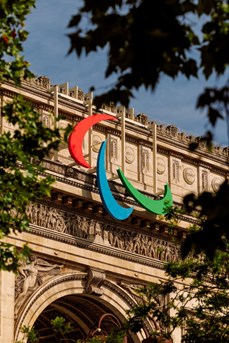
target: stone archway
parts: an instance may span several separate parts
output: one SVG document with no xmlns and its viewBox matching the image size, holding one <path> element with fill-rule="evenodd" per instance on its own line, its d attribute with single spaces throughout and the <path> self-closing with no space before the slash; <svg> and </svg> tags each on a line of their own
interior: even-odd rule
<svg viewBox="0 0 229 343">
<path fill-rule="evenodd" d="M 15 327 L 15 341 L 22 339 L 23 335 L 19 329 L 24 325 L 30 327 L 35 326 L 41 336 L 47 339 L 42 342 L 55 343 L 49 335 L 48 331 L 50 319 L 57 316 L 61 316 L 65 317 L 67 321 L 71 322 L 75 328 L 74 337 L 81 338 L 85 338 L 89 332 L 97 327 L 100 317 L 106 313 L 112 313 L 120 322 L 124 322 L 126 318 L 126 312 L 134 303 L 133 299 L 117 285 L 105 279 L 102 288 L 102 293 L 100 296 L 86 293 L 85 288 L 86 273 L 76 273 L 61 275 L 53 278 L 40 286 L 26 301 L 20 311 Z M 137 343 L 147 336 L 142 332 L 137 336 L 130 337 L 130 341 Z M 105 331 L 109 332 L 112 323 L 105 323 Z"/>
</svg>

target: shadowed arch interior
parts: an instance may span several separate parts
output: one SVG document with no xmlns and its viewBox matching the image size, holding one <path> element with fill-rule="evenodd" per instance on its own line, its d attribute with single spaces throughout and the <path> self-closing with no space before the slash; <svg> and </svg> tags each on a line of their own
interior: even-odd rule
<svg viewBox="0 0 229 343">
<path fill-rule="evenodd" d="M 111 316 L 105 316 L 105 317 L 101 324 L 101 328 L 103 332 L 108 333 L 117 328 L 117 322 L 118 321 L 121 325 L 121 321 L 110 307 L 96 297 L 87 295 L 69 295 L 58 299 L 45 308 L 45 309 L 39 316 L 34 324 L 34 328 L 38 333 L 41 342 L 50 343 L 55 343 L 60 342 L 60 337 L 55 335 L 55 332 L 49 328 L 51 328 L 50 321 L 58 316 L 64 317 L 67 323 L 71 323 L 73 330 L 66 335 L 64 342 L 75 342 L 79 339 L 85 339 L 92 332 L 97 330 L 100 319 L 105 313 L 110 313 L 117 318 L 116 322 Z M 131 337 L 128 337 L 128 342 L 133 343 Z"/>
</svg>

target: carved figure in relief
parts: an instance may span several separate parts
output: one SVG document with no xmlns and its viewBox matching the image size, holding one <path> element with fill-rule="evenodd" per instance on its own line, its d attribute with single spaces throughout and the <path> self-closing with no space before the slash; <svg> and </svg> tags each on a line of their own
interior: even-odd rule
<svg viewBox="0 0 229 343">
<path fill-rule="evenodd" d="M 72 218 L 72 229 L 71 234 L 77 236 L 81 238 L 86 238 L 87 234 L 87 232 L 86 232 L 81 229 L 80 229 L 79 225 L 80 221 L 80 217 L 78 216 L 74 217 L 73 215 Z"/>
<path fill-rule="evenodd" d="M 38 214 L 38 218 L 37 225 L 39 225 L 45 227 L 46 227 L 47 212 L 47 208 L 45 206 L 41 205 L 40 204 Z"/>
<path fill-rule="evenodd" d="M 149 241 L 149 257 L 155 258 L 156 254 L 156 247 L 155 242 L 153 238 L 152 237 Z"/>
<path fill-rule="evenodd" d="M 167 261 L 169 246 L 168 248 L 167 242 L 162 242 L 161 244 L 160 251 L 161 249 L 160 254 L 160 259 L 164 261 Z"/>
<path fill-rule="evenodd" d="M 57 219 L 55 224 L 54 229 L 55 230 L 59 232 L 63 232 L 62 233 L 66 232 L 66 227 L 65 222 L 63 216 L 61 216 L 58 212 L 57 214 Z"/>
<path fill-rule="evenodd" d="M 143 235 L 141 237 L 141 254 L 147 256 L 148 256 L 149 246 L 149 240 L 147 236 Z"/>
<path fill-rule="evenodd" d="M 103 238 L 104 242 L 109 243 L 109 233 L 107 229 L 107 227 L 104 223 L 102 230 Z"/>
<path fill-rule="evenodd" d="M 125 246 L 127 251 L 133 251 L 134 245 L 134 240 L 133 242 L 134 236 L 132 233 L 128 232 L 126 232 L 125 239 Z"/>
<path fill-rule="evenodd" d="M 173 246 L 171 246 L 170 253 L 170 259 L 171 261 L 175 261 L 178 260 L 179 256 L 179 249 L 177 247 Z"/>
<path fill-rule="evenodd" d="M 78 219 L 78 225 L 81 231 L 85 233 L 86 236 L 88 232 L 87 231 L 88 227 L 88 223 L 86 218 L 84 217 L 80 217 L 80 216 L 76 219 Z"/>
<path fill-rule="evenodd" d="M 99 222 L 96 222 L 95 225 L 95 235 L 102 236 L 101 225 Z"/>
<path fill-rule="evenodd" d="M 52 229 L 54 229 L 55 226 L 54 226 L 57 219 L 56 216 L 55 209 L 51 210 L 50 210 L 47 215 L 47 220 L 46 224 L 47 228 Z"/>
<path fill-rule="evenodd" d="M 33 290 L 35 287 L 40 285 L 42 281 L 41 282 L 41 277 L 39 276 L 39 272 L 47 272 L 57 268 L 60 269 L 64 267 L 61 265 L 55 265 L 57 264 L 52 265 L 45 261 L 41 259 L 36 258 L 35 256 L 31 256 L 28 264 L 25 263 L 20 266 L 18 270 L 20 274 L 21 277 L 22 275 L 22 284 L 21 291 L 17 298 L 16 303 L 16 309 L 20 306 L 21 302 L 29 290 Z"/>
<path fill-rule="evenodd" d="M 133 241 L 134 241 L 133 252 L 136 253 L 140 254 L 141 245 L 140 242 L 140 235 L 136 235 L 136 236 Z"/>
<path fill-rule="evenodd" d="M 28 217 L 31 222 L 32 211 L 33 209 L 33 205 L 31 202 L 26 208 L 26 214 Z"/>
<path fill-rule="evenodd" d="M 35 204 L 32 209 L 31 218 L 31 222 L 35 224 L 37 224 L 38 220 L 38 216 L 39 210 L 37 206 Z"/>
<path fill-rule="evenodd" d="M 124 251 L 125 247 L 125 241 L 124 236 L 122 230 L 119 230 L 119 237 L 118 248 L 123 249 Z"/>
<path fill-rule="evenodd" d="M 158 257 L 158 241 L 154 238 L 151 239 L 152 245 L 151 250 L 153 254 L 153 256 L 151 257 L 158 259 L 159 255 Z"/>
<path fill-rule="evenodd" d="M 94 235 L 95 233 L 95 221 L 91 219 L 89 223 L 89 225 L 87 225 L 88 229 L 88 235 Z"/>
<path fill-rule="evenodd" d="M 115 247 L 119 248 L 119 247 L 120 243 L 119 245 L 120 241 L 119 238 L 117 234 L 113 234 L 113 244 L 111 244 Z"/>
<path fill-rule="evenodd" d="M 113 238 L 112 227 L 110 225 L 106 225 L 108 226 L 106 227 L 108 232 L 108 241 L 111 246 L 113 246 Z"/>
<path fill-rule="evenodd" d="M 111 231 L 109 236 L 110 240 L 110 244 L 115 247 L 122 249 L 124 249 L 125 245 L 125 242 L 121 232 L 120 229 L 115 228 L 112 233 Z"/>
<path fill-rule="evenodd" d="M 66 213 L 64 219 L 65 224 L 66 228 L 66 233 L 74 235 L 73 225 L 74 221 L 74 216 L 70 213 Z"/>
<path fill-rule="evenodd" d="M 164 243 L 166 243 L 158 239 L 157 241 L 156 256 L 157 259 L 162 260 L 163 256 L 164 248 Z"/>
</svg>

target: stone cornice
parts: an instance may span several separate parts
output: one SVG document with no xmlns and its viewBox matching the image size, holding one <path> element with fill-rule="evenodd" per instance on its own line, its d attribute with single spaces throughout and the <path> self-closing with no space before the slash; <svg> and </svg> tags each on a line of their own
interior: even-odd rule
<svg viewBox="0 0 229 343">
<path fill-rule="evenodd" d="M 171 153 L 176 154 L 176 152 L 172 151 L 175 147 L 182 152 L 177 154 L 181 157 L 183 152 L 190 153 L 189 146 L 190 142 L 196 142 L 201 139 L 197 137 L 189 136 L 181 132 L 174 126 L 157 125 L 157 130 L 158 150 L 163 149 L 165 154 L 166 149 Z M 13 85 L 14 84 L 9 82 L 4 84 L 11 86 L 11 90 L 1 87 L 1 93 L 11 98 L 20 91 L 24 91 L 31 100 L 32 104 L 37 108 L 42 108 L 48 111 L 52 112 L 54 106 L 46 102 L 53 101 L 52 96 L 50 94 L 49 90 L 43 87 L 38 87 L 36 83 L 32 84 L 24 81 L 19 88 Z M 202 157 L 209 160 L 209 163 L 204 161 L 204 165 L 209 169 L 215 162 L 227 165 L 229 156 L 229 147 L 213 147 L 212 152 L 209 152 L 205 144 L 204 145 L 201 141 L 199 146 L 194 153 L 196 156 L 187 160 L 191 164 L 196 163 L 192 160 L 199 159 Z M 135 121 L 132 122 L 126 122 L 126 141 L 135 144 L 139 144 L 152 149 L 152 132 L 151 127 L 146 125 L 142 127 L 135 125 Z M 70 96 L 67 98 L 59 97 L 59 104 L 66 107 L 66 111 L 59 107 L 59 113 L 62 118 L 69 120 L 75 123 L 83 117 L 75 114 L 76 110 L 82 113 L 88 111 L 82 101 L 80 102 L 74 101 Z M 120 137 L 120 129 L 115 128 L 116 123 L 107 123 L 103 125 L 98 124 L 94 128 L 101 132 L 107 132 L 119 137 Z M 172 148 L 164 148 L 165 143 Z M 226 174 L 220 172 L 221 176 Z M 72 109 L 73 114 L 69 113 Z M 38 96 L 41 101 L 37 100 Z M 214 171 L 218 172 L 219 168 Z"/>
<path fill-rule="evenodd" d="M 165 142 L 166 143 L 170 145 L 172 149 L 167 149 L 173 151 L 173 147 L 181 150 L 181 153 L 177 153 L 182 156 L 182 151 L 184 151 L 190 153 L 189 145 L 190 143 L 198 141 L 197 137 L 182 135 L 182 134 L 175 136 L 168 134 L 163 133 L 163 134 L 159 131 L 157 135 L 158 142 L 158 146 L 159 145 L 163 146 Z M 202 144 L 193 152 L 191 152 L 197 156 L 193 158 L 199 159 L 203 157 L 207 159 L 213 163 L 215 161 L 219 163 L 225 163 L 225 166 L 228 162 L 229 156 L 229 148 L 227 147 L 218 147 L 214 146 L 212 152 L 209 152 L 207 147 L 203 144 Z M 183 141 L 182 137 L 187 137 Z"/>
<path fill-rule="evenodd" d="M 207 169 L 212 171 L 212 172 L 220 175 L 224 177 L 226 177 L 229 175 L 229 171 L 224 170 L 226 169 L 221 169 L 214 166 L 214 164 L 209 162 L 203 161 L 200 158 L 200 156 L 196 155 L 196 157 L 189 157 L 185 155 L 180 152 L 172 150 L 159 146 L 158 147 L 158 153 L 159 153 L 166 156 L 172 156 L 172 157 L 180 159 L 181 161 L 189 164 L 195 166 L 199 166 Z M 217 159 L 214 160 L 219 163 L 219 160 Z"/>
</svg>

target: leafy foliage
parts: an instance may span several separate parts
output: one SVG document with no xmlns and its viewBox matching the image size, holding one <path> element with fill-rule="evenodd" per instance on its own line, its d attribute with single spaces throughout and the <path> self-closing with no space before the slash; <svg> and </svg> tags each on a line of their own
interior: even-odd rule
<svg viewBox="0 0 229 343">
<path fill-rule="evenodd" d="M 57 130 L 53 130 L 44 127 L 39 119 L 39 114 L 31 108 L 30 104 L 21 97 L 15 97 L 12 102 L 6 105 L 3 109 L 3 114 L 9 123 L 14 124 L 15 130 L 4 132 L 0 137 L 0 183 L 1 187 L 0 208 L 0 233 L 2 238 L 11 233 L 21 232 L 28 229 L 28 220 L 26 214 L 26 207 L 28 203 L 49 194 L 50 186 L 53 181 L 51 177 L 41 178 L 40 175 L 42 168 L 40 162 L 48 153 L 52 149 L 56 149 L 59 141 L 59 134 Z M 21 253 L 17 252 L 15 248 L 11 247 L 7 244 L 1 242 L 0 247 L 1 257 L 1 269 L 11 270 L 16 271 Z M 27 254 L 29 250 L 25 248 L 23 253 Z"/>
<path fill-rule="evenodd" d="M 84 0 L 80 12 L 73 16 L 69 23 L 69 27 L 75 30 L 69 34 L 70 42 L 69 54 L 74 51 L 79 57 L 83 51 L 87 54 L 105 47 L 107 48 L 107 65 L 105 77 L 116 74 L 117 78 L 115 87 L 96 98 L 97 104 L 113 102 L 119 102 L 126 106 L 133 95 L 132 90 L 137 89 L 143 85 L 148 88 L 154 90 L 160 79 L 161 75 L 165 74 L 172 78 L 182 74 L 188 78 L 199 76 L 198 69 L 207 78 L 214 72 L 218 75 L 222 75 L 225 71 L 228 64 L 229 38 L 228 17 L 228 6 L 224 0 L 201 0 L 197 1 L 191 0 L 182 1 L 158 0 L 142 0 L 138 1 L 128 0 L 96 1 Z M 200 23 L 200 17 L 202 22 L 201 33 L 197 34 L 194 23 Z"/>
<path fill-rule="evenodd" d="M 12 101 L 7 103 L 2 109 L 2 115 L 7 122 L 12 125 L 13 130 L 5 131 L 0 135 L 0 245 L 0 269 L 16 272 L 19 261 L 23 256 L 28 256 L 30 249 L 25 245 L 23 249 L 19 251 L 3 239 L 11 233 L 21 232 L 28 229 L 29 223 L 26 214 L 26 207 L 29 203 L 49 194 L 50 188 L 52 181 L 51 177 L 42 178 L 40 175 L 43 170 L 40 163 L 43 158 L 48 155 L 49 151 L 57 148 L 59 140 L 59 132 L 43 126 L 39 118 L 39 114 L 33 109 L 30 103 L 21 96 L 15 96 Z M 9 81 L 19 85 L 22 79 L 32 75 L 29 71 L 28 66 L 28 62 L 24 61 L 22 54 L 23 49 L 22 44 L 27 36 L 27 32 L 23 29 L 26 16 L 34 5 L 35 1 L 31 0 L 8 1 L 2 0 L 0 8 L 0 38 L 1 42 L 0 47 L 0 75 L 1 81 Z"/>
<path fill-rule="evenodd" d="M 185 331 L 182 338 L 182 343 L 201 343 L 214 342 L 221 343 L 229 341 L 229 255 L 228 232 L 229 184 L 227 179 L 220 187 L 216 194 L 205 192 L 198 196 L 189 193 L 184 199 L 184 207 L 180 213 L 192 214 L 200 224 L 192 227 L 181 248 L 183 261 L 169 263 L 164 267 L 168 278 L 167 281 L 159 280 L 158 284 L 149 284 L 137 292 L 142 301 L 130 311 L 129 327 L 133 332 L 137 332 L 144 326 L 144 321 L 147 317 L 154 323 L 155 329 L 151 334 L 151 342 L 167 341 L 172 343 L 172 333 L 178 327 L 184 327 Z M 167 219 L 172 221 L 178 217 L 180 210 L 175 208 L 168 213 Z"/>
<path fill-rule="evenodd" d="M 27 343 L 39 343 L 39 339 L 38 335 L 34 329 L 35 328 L 31 328 L 31 330 L 28 326 L 24 325 L 21 330 L 24 335 L 23 341 L 25 337 L 25 340 L 26 338 Z M 19 342 L 15 342 L 18 343 L 22 343 L 21 341 Z"/>
<path fill-rule="evenodd" d="M 205 192 L 198 196 L 191 194 L 187 195 L 184 199 L 184 204 L 189 214 L 195 212 L 200 220 L 200 227 L 196 230 L 192 230 L 187 237 L 182 247 L 182 256 L 186 257 L 190 251 L 194 251 L 198 255 L 202 250 L 206 253 L 208 257 L 212 259 L 218 249 L 229 253 L 227 242 L 229 241 L 229 232 L 228 228 L 229 218 L 229 183 L 227 179 L 220 187 L 218 192 L 215 195 L 209 192 Z"/>
<path fill-rule="evenodd" d="M 52 328 L 55 333 L 55 334 L 59 334 L 64 337 L 67 334 L 73 330 L 71 323 L 66 323 L 66 321 L 64 317 L 62 317 L 58 316 L 51 320 L 51 324 Z"/>
<path fill-rule="evenodd" d="M 144 86 L 154 91 L 163 74 L 175 79 L 180 73 L 188 79 L 192 76 L 198 78 L 203 74 L 207 80 L 212 75 L 227 77 L 225 85 L 218 87 L 206 88 L 197 100 L 197 109 L 207 110 L 208 121 L 213 128 L 219 120 L 226 119 L 229 138 L 229 92 L 227 75 L 229 60 L 229 24 L 228 20 L 229 4 L 223 0 L 138 0 L 116 0 L 95 2 L 91 0 L 84 0 L 81 8 L 77 14 L 73 16 L 69 23 L 69 28 L 73 30 L 69 35 L 70 41 L 69 53 L 75 52 L 79 57 L 83 51 L 87 54 L 106 48 L 107 54 L 105 77 L 116 76 L 116 81 L 113 88 L 95 98 L 95 103 L 100 107 L 102 103 L 119 102 L 127 107 L 134 90 Z M 224 237 L 228 237 L 228 207 L 228 184 L 224 183 L 223 187 L 216 196 L 206 192 L 198 198 L 191 194 L 185 201 L 185 205 L 192 200 L 193 208 L 188 207 L 190 213 L 194 212 L 199 205 L 201 207 L 200 218 L 203 224 L 203 231 L 189 237 L 183 252 L 191 245 L 191 240 L 196 237 L 194 245 L 203 243 L 202 249 L 210 256 L 222 245 Z M 211 128 L 200 138 L 199 142 L 191 144 L 190 148 L 195 150 L 200 142 L 205 141 L 210 150 L 212 146 L 213 136 Z M 205 236 L 213 234 L 207 248 Z M 197 242 L 197 238 L 200 235 L 204 237 Z M 202 221 L 206 214 L 208 220 Z M 205 204 L 209 204 L 210 211 Z"/>
<path fill-rule="evenodd" d="M 87 343 L 105 343 L 103 342 L 112 343 L 124 343 L 124 337 L 126 334 L 126 328 L 120 328 L 109 333 L 109 335 L 104 335 L 104 332 L 102 330 L 97 332 L 98 334 L 91 337 L 90 336 L 84 339 L 74 338 L 74 332 L 77 338 L 77 331 L 73 325 L 69 322 L 67 322 L 65 318 L 61 316 L 58 316 L 50 320 L 50 335 L 55 341 L 64 342 Z M 42 340 L 39 336 L 38 332 L 36 331 L 36 327 L 29 328 L 28 326 L 23 326 L 21 331 L 24 335 L 23 339 L 27 339 L 29 343 L 38 343 Z M 21 341 L 15 343 L 22 343 Z M 68 335 L 72 333 L 72 335 Z"/>
<path fill-rule="evenodd" d="M 24 28 L 26 16 L 31 12 L 31 8 L 35 6 L 35 0 L 19 0 L 15 1 L 1 0 L 0 3 L 0 71 L 0 77 L 1 81 L 11 80 L 18 84 L 19 84 L 22 77 L 26 78 L 32 75 L 28 68 L 29 64 L 24 58 L 22 54 L 23 50 L 22 44 L 27 39 L 28 33 Z"/>
<path fill-rule="evenodd" d="M 185 326 L 185 333 L 182 338 L 182 342 L 189 343 L 225 342 L 229 340 L 229 298 L 228 294 L 229 280 L 229 257 L 228 253 L 218 251 L 213 260 L 202 257 L 202 259 L 190 258 L 184 261 L 174 263 L 169 263 L 166 267 L 166 271 L 169 276 L 168 281 L 161 281 L 157 284 L 151 284 L 138 291 L 138 295 L 141 295 L 142 303 L 131 310 L 130 327 L 132 324 L 132 318 L 138 319 L 142 321 L 148 317 L 156 324 L 155 329 L 152 333 L 152 337 L 158 337 L 171 338 L 171 334 L 177 326 Z M 164 306 L 162 300 L 164 298 Z"/>
</svg>

